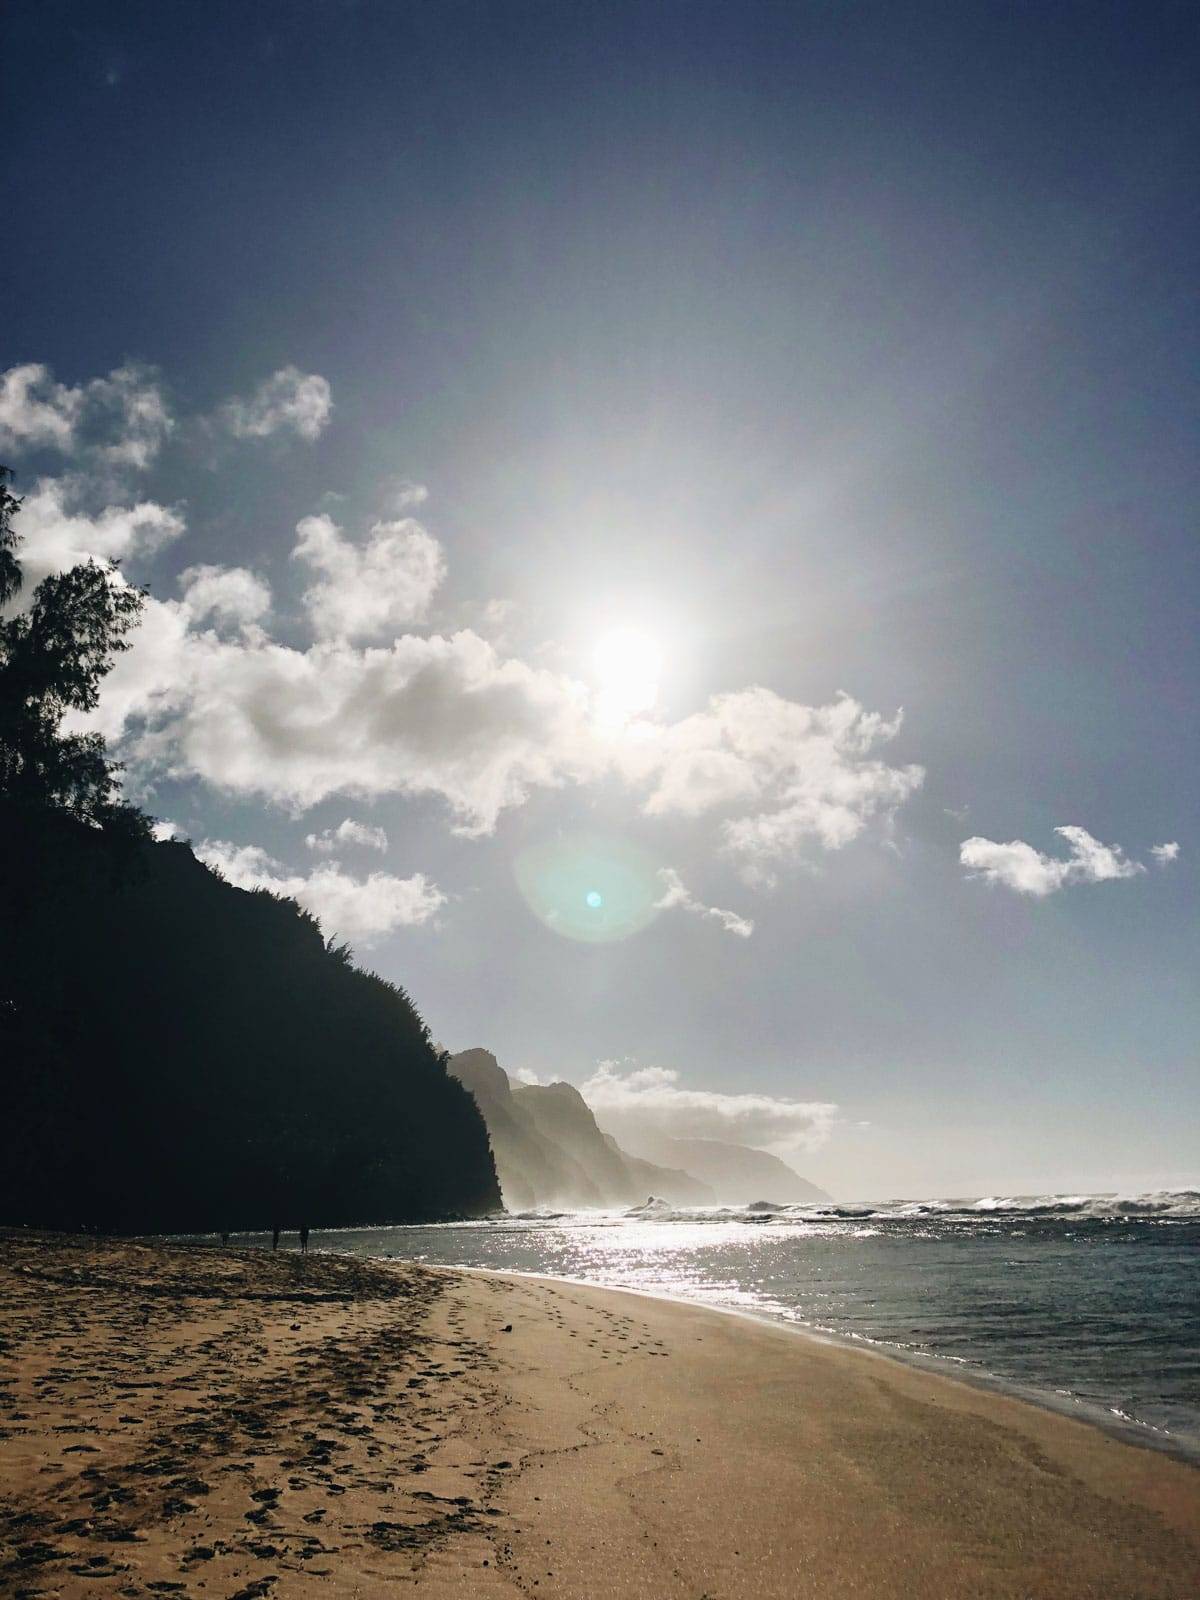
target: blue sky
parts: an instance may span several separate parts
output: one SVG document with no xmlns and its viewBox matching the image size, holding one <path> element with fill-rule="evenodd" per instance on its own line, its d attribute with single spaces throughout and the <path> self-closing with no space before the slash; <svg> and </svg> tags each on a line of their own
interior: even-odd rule
<svg viewBox="0 0 1200 1600">
<path fill-rule="evenodd" d="M 510 1068 L 588 1082 L 668 1125 L 769 1141 L 843 1197 L 1197 1181 L 1197 723 L 1195 8 L 1181 5 L 81 5 L 17 2 L 8 18 L 0 437 L 26 499 L 31 572 L 88 552 L 118 555 L 153 607 L 102 713 L 136 793 L 241 881 L 272 881 L 304 896 L 371 966 L 404 983 L 448 1046 L 489 1045 Z M 544 899 L 586 892 L 578 873 L 602 874 L 628 937 L 566 938 Z"/>
</svg>

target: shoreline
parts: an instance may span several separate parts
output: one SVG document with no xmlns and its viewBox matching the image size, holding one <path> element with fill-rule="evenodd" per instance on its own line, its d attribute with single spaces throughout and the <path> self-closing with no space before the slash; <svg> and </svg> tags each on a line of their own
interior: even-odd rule
<svg viewBox="0 0 1200 1600">
<path fill-rule="evenodd" d="M 1200 1591 L 1200 1478 L 1190 1463 L 1112 1436 L 1089 1423 L 811 1334 L 795 1326 L 661 1296 L 547 1277 L 318 1254 L 0 1233 L 0 1340 L 8 1360 L 0 1376 L 0 1590 L 31 1600 L 152 1600 L 168 1593 L 205 1600 L 351 1600 L 416 1585 L 425 1600 L 1115 1600 L 1175 1600 Z"/>
<path fill-rule="evenodd" d="M 700 1310 L 775 1329 L 848 1353 L 871 1357 L 988 1394 L 997 1395 L 1088 1426 L 1122 1443 L 1156 1452 L 1200 1471 L 1200 1443 L 1161 1430 L 1136 1418 L 1112 1415 L 1098 1402 L 1090 1402 L 994 1374 L 982 1367 L 972 1367 L 960 1358 L 909 1349 L 883 1341 L 804 1323 L 770 1311 L 714 1304 L 667 1291 L 603 1283 L 589 1279 L 511 1269 L 420 1263 L 429 1270 L 457 1272 L 504 1278 L 510 1277 L 629 1295 Z M 354 1257 L 383 1262 L 397 1258 Z"/>
<path fill-rule="evenodd" d="M 669 1282 L 655 1284 L 650 1273 L 637 1273 L 643 1281 L 630 1283 L 602 1276 L 590 1263 L 576 1258 L 573 1272 L 561 1272 L 554 1251 L 519 1251 L 528 1257 L 523 1266 L 511 1265 L 512 1251 L 472 1247 L 468 1241 L 463 1250 L 471 1264 L 434 1244 L 417 1257 L 423 1264 L 533 1277 L 649 1295 L 776 1325 L 841 1348 L 864 1351 L 1077 1420 L 1083 1420 L 1110 1436 L 1200 1467 L 1200 1412 L 1180 1382 L 1155 1392 L 1152 1367 L 1140 1356 L 1145 1318 L 1133 1325 L 1126 1318 L 1124 1346 L 1116 1345 L 1115 1363 L 1097 1365 L 1084 1342 L 1048 1350 L 988 1338 L 976 1339 L 967 1323 L 951 1330 L 950 1349 L 934 1348 L 930 1340 L 888 1336 L 889 1328 L 875 1333 L 860 1328 L 861 1316 L 851 1315 L 847 1328 L 805 1320 L 796 1306 L 771 1298 L 760 1304 L 728 1304 L 706 1298 L 702 1278 L 694 1295 Z M 385 1224 L 323 1228 L 314 1237 L 314 1246 L 368 1260 L 408 1259 L 414 1247 L 414 1225 Z M 386 1238 L 389 1247 L 368 1255 L 374 1234 Z M 437 1233 L 437 1225 L 416 1225 L 417 1231 Z M 240 1237 L 260 1242 L 263 1234 L 248 1232 Z M 600 1211 L 596 1217 L 610 1221 L 610 1212 Z M 927 1326 L 924 1333 L 935 1336 L 939 1330 Z M 463 1224 L 451 1222 L 442 1225 L 453 1230 Z M 919 1328 L 897 1330 L 919 1335 Z"/>
</svg>

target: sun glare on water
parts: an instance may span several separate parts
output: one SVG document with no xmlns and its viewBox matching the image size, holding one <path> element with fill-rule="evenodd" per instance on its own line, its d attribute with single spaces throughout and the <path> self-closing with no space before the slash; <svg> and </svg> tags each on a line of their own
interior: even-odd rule
<svg viewBox="0 0 1200 1600">
<path fill-rule="evenodd" d="M 635 628 L 621 627 L 604 634 L 597 643 L 593 658 L 593 668 L 598 690 L 598 714 L 603 721 L 618 724 L 652 708 L 657 700 L 663 660 L 662 647 L 653 637 Z"/>
</svg>

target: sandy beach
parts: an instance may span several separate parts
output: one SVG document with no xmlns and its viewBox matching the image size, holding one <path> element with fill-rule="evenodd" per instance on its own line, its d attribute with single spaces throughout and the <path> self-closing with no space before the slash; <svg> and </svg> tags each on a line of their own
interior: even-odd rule
<svg viewBox="0 0 1200 1600">
<path fill-rule="evenodd" d="M 694 1307 L 559 1282 L 315 1257 L 16 1234 L 0 1237 L 0 1592 L 7 1596 L 367 1597 L 413 1587 L 426 1596 L 685 1597 L 689 1600 L 894 1600 L 1189 1600 L 1200 1592 L 1200 1471 L 1072 1420 L 876 1357 Z"/>
</svg>

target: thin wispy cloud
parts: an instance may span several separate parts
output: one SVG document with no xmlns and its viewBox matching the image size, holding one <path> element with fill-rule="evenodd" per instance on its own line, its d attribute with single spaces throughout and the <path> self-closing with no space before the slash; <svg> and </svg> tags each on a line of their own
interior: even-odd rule
<svg viewBox="0 0 1200 1600">
<path fill-rule="evenodd" d="M 699 917 L 716 921 L 726 932 L 742 938 L 749 938 L 755 929 L 753 921 L 729 910 L 707 905 L 698 899 L 687 889 L 678 872 L 670 868 L 662 868 L 658 874 L 664 885 L 664 894 L 655 904 L 655 908 L 661 910 L 680 909 Z"/>
<path fill-rule="evenodd" d="M 620 1139 L 622 1130 L 652 1132 L 665 1137 L 723 1139 L 778 1151 L 819 1148 L 828 1138 L 839 1108 L 834 1103 L 798 1100 L 757 1093 L 735 1093 L 685 1088 L 677 1070 L 602 1060 L 579 1089 L 602 1125 Z"/>
<path fill-rule="evenodd" d="M 388 849 L 388 838 L 384 829 L 346 818 L 337 827 L 306 835 L 305 842 L 309 849 L 322 854 L 329 854 L 344 846 L 355 846 L 383 852 Z"/>
<path fill-rule="evenodd" d="M 1050 856 L 1019 840 L 1002 843 L 977 836 L 964 841 L 960 848 L 960 860 L 972 876 L 1035 898 L 1043 898 L 1071 884 L 1096 883 L 1132 878 L 1145 870 L 1141 864 L 1125 856 L 1120 846 L 1102 844 L 1080 826 L 1066 825 L 1054 829 L 1070 846 L 1067 858 Z"/>
<path fill-rule="evenodd" d="M 1166 866 L 1176 861 L 1180 854 L 1180 844 L 1174 840 L 1151 846 L 1151 854 L 1160 866 Z"/>
</svg>

